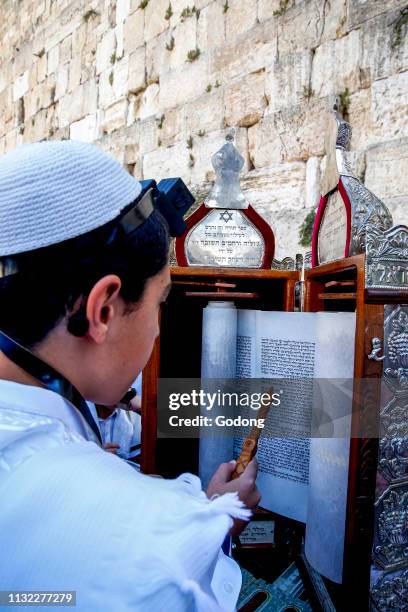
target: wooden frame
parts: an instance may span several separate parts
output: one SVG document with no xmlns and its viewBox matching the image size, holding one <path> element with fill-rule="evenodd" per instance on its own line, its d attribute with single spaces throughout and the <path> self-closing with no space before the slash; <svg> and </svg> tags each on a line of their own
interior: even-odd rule
<svg viewBox="0 0 408 612">
<path fill-rule="evenodd" d="M 356 311 L 356 325 L 352 435 L 350 443 L 349 485 L 348 491 L 343 586 L 329 589 L 340 609 L 350 606 L 350 600 L 358 610 L 368 608 L 370 559 L 372 536 L 375 480 L 378 446 L 375 429 L 377 421 L 382 363 L 367 359 L 373 337 L 383 338 L 383 306 L 376 301 L 376 296 L 370 296 L 365 289 L 364 254 L 312 268 L 305 273 L 305 310 L 310 312 L 343 310 Z M 235 299 L 239 305 L 272 310 L 294 311 L 295 284 L 301 279 L 299 271 L 256 270 L 180 267 L 173 267 L 171 272 L 174 285 L 170 298 L 170 313 L 162 313 L 162 338 L 158 339 L 143 378 L 142 417 L 142 472 L 151 473 L 161 469 L 160 450 L 156 437 L 156 425 L 157 380 L 166 370 L 166 361 L 174 368 L 174 361 L 180 358 L 180 343 L 184 342 L 167 329 L 186 324 L 199 329 L 189 330 L 185 337 L 189 343 L 192 335 L 201 336 L 200 318 L 197 313 L 209 299 Z M 371 393 L 366 396 L 361 385 L 364 378 L 372 379 Z M 180 458 L 191 458 L 191 447 L 184 446 Z M 187 355 L 185 364 L 179 363 L 181 373 L 186 365 L 191 368 L 191 359 Z M 177 356 L 172 355 L 171 346 L 178 341 Z M 373 437 L 367 437 L 368 426 L 372 427 Z M 164 450 L 168 457 L 173 455 L 165 445 Z M 192 350 L 198 352 L 198 346 Z M 169 475 L 176 475 L 177 470 Z"/>
</svg>

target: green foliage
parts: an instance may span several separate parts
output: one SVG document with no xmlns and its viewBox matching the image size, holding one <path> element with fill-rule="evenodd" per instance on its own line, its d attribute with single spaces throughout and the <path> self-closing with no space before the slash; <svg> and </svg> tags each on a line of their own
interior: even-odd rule
<svg viewBox="0 0 408 612">
<path fill-rule="evenodd" d="M 186 6 L 182 11 L 180 15 L 181 22 L 183 22 L 187 19 L 191 17 L 195 14 L 198 21 L 198 19 L 201 11 L 194 6 L 192 7 Z"/>
<path fill-rule="evenodd" d="M 207 92 L 205 93 L 210 93 L 212 89 L 212 85 L 210 84 L 208 84 L 205 90 Z"/>
<path fill-rule="evenodd" d="M 198 136 L 201 138 L 205 136 L 206 132 L 204 130 L 200 130 L 198 133 Z"/>
<path fill-rule="evenodd" d="M 113 71 L 111 71 L 108 78 L 109 82 L 109 83 L 112 87 L 113 83 L 114 77 Z"/>
<path fill-rule="evenodd" d="M 43 57 L 45 54 L 45 49 L 44 47 L 38 51 L 38 53 L 33 54 L 35 55 L 39 58 Z"/>
<path fill-rule="evenodd" d="M 146 8 L 149 2 L 149 0 L 141 0 L 140 5 L 139 3 L 139 8 L 143 10 Z"/>
<path fill-rule="evenodd" d="M 174 48 L 175 44 L 175 40 L 173 36 L 171 36 L 170 42 L 165 45 L 167 50 L 171 52 Z"/>
<path fill-rule="evenodd" d="M 348 116 L 349 116 L 350 100 L 350 92 L 348 88 L 346 88 L 339 96 L 339 112 L 343 118 L 347 120 Z"/>
<path fill-rule="evenodd" d="M 191 150 L 193 147 L 193 139 L 191 135 L 190 135 L 187 141 L 187 148 Z"/>
<path fill-rule="evenodd" d="M 161 139 L 159 137 L 157 144 L 158 147 L 161 147 L 162 143 Z"/>
<path fill-rule="evenodd" d="M 224 6 L 223 4 L 223 9 L 224 15 L 229 9 L 229 4 L 228 0 L 226 0 Z"/>
<path fill-rule="evenodd" d="M 111 54 L 110 61 L 112 65 L 116 62 L 116 52 L 114 52 Z"/>
<path fill-rule="evenodd" d="M 170 2 L 167 9 L 165 14 L 165 18 L 166 20 L 170 20 L 173 15 L 173 12 L 171 2 Z"/>
<path fill-rule="evenodd" d="M 279 9 L 275 10 L 273 13 L 274 16 L 280 16 L 284 15 L 288 8 L 289 2 L 289 0 L 280 0 L 279 7 Z"/>
<path fill-rule="evenodd" d="M 162 129 L 165 118 L 165 115 L 163 114 L 158 121 L 158 129 Z"/>
<path fill-rule="evenodd" d="M 192 154 L 191 152 L 189 155 L 189 166 L 190 168 L 194 167 L 195 163 L 195 158 Z"/>
<path fill-rule="evenodd" d="M 313 227 L 317 209 L 314 209 L 308 213 L 299 229 L 299 244 L 303 247 L 307 247 L 311 246 L 312 240 Z"/>
<path fill-rule="evenodd" d="M 84 21 L 87 22 L 91 19 L 100 15 L 100 13 L 93 9 L 91 9 L 87 11 L 83 16 Z"/>
<path fill-rule="evenodd" d="M 303 97 L 308 100 L 314 95 L 314 92 L 310 84 L 308 85 L 303 87 Z"/>
<path fill-rule="evenodd" d="M 215 88 L 219 88 L 221 85 L 218 80 L 217 78 L 215 85 L 214 86 Z"/>
<path fill-rule="evenodd" d="M 196 49 L 190 50 L 187 55 L 187 61 L 192 62 L 196 61 L 199 57 L 201 53 L 200 49 L 197 46 Z"/>
</svg>

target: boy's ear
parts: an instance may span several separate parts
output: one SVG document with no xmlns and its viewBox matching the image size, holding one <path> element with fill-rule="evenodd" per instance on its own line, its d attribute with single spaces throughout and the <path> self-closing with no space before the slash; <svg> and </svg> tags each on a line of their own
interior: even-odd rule
<svg viewBox="0 0 408 612">
<path fill-rule="evenodd" d="M 109 326 L 116 312 L 117 304 L 115 304 L 120 292 L 121 286 L 121 279 L 116 275 L 107 275 L 99 280 L 93 287 L 88 296 L 86 308 L 86 315 L 88 322 L 88 327 L 87 336 L 99 344 L 105 341 Z"/>
</svg>

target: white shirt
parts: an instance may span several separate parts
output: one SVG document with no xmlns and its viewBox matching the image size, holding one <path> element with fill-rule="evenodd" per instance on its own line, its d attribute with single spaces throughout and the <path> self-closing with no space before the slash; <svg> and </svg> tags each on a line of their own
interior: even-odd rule
<svg viewBox="0 0 408 612">
<path fill-rule="evenodd" d="M 169 611 L 173 612 L 234 610 L 241 583 L 241 574 L 238 566 L 219 551 L 233 518 L 248 518 L 248 513 L 235 494 L 226 494 L 212 501 L 208 500 L 197 477 L 187 473 L 174 480 L 157 479 L 138 473 L 121 459 L 105 451 L 93 441 L 94 435 L 73 405 L 52 391 L 0 380 L 0 548 L 2 555 L 0 574 L 0 590 L 76 591 L 76 610 L 86 612 Z M 48 611 L 48 606 L 35 609 Z"/>
<path fill-rule="evenodd" d="M 129 411 L 119 408 L 115 410 L 105 419 L 99 417 L 95 404 L 88 402 L 88 406 L 95 421 L 99 428 L 103 444 L 118 444 L 120 447 L 115 454 L 124 459 L 128 459 L 136 457 L 140 454 L 141 430 L 141 420 L 140 415 L 133 411 Z"/>
</svg>

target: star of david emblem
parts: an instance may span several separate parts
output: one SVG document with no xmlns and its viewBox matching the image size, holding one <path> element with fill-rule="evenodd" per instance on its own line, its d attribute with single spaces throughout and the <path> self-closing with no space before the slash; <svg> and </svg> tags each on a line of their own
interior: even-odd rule
<svg viewBox="0 0 408 612">
<path fill-rule="evenodd" d="M 220 214 L 220 220 L 223 220 L 227 224 L 229 220 L 233 221 L 232 212 L 226 211 L 226 210 L 221 213 Z"/>
</svg>

